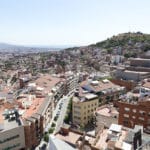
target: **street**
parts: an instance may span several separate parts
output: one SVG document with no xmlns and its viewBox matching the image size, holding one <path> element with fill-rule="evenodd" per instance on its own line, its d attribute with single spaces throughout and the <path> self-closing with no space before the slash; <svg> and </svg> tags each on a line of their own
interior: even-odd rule
<svg viewBox="0 0 150 150">
<path fill-rule="evenodd" d="M 56 126 L 54 131 L 53 134 L 57 133 L 60 129 L 63 123 L 64 118 L 66 114 L 68 104 L 71 97 L 73 96 L 74 92 L 71 92 L 65 96 L 62 97 L 57 104 L 56 107 L 53 112 L 52 118 L 50 122 L 45 129 L 45 132 L 48 132 L 49 128 L 51 128 L 51 126 L 53 122 L 56 123 Z M 57 120 L 55 122 L 54 120 L 55 116 L 58 116 Z M 37 145 L 36 150 L 39 150 L 40 148 L 40 146 L 38 146 Z M 42 139 L 39 145 L 42 145 L 43 141 L 43 139 Z M 49 144 L 46 146 L 49 147 Z"/>
</svg>

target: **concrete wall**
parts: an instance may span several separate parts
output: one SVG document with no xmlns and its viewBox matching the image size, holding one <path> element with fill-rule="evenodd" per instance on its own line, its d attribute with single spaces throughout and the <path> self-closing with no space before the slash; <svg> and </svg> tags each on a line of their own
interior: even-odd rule
<svg viewBox="0 0 150 150">
<path fill-rule="evenodd" d="M 12 149 L 13 150 L 18 150 L 22 148 L 25 148 L 25 142 L 24 127 L 22 126 L 21 126 L 8 130 L 1 132 L 0 133 L 0 150 Z"/>
</svg>

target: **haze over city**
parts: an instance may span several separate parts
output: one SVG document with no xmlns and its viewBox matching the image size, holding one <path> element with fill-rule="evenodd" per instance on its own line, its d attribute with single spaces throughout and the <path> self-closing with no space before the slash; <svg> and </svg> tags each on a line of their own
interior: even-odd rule
<svg viewBox="0 0 150 150">
<path fill-rule="evenodd" d="M 135 32 L 140 31 L 144 33 L 149 33 L 150 19 L 149 21 L 150 11 L 149 7 L 150 5 L 150 0 L 139 0 L 141 1 L 133 0 L 128 0 L 124 1 L 116 0 L 20 0 L 22 1 L 14 0 L 13 1 L 7 0 L 0 0 L 0 42 L 23 45 L 53 45 L 51 46 L 60 45 L 86 45 L 94 43 L 108 38 L 119 33 L 129 32 Z"/>
</svg>

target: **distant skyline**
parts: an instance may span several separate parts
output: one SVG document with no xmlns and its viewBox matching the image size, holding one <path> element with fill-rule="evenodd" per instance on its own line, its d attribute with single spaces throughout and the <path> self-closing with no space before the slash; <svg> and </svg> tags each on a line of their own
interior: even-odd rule
<svg viewBox="0 0 150 150">
<path fill-rule="evenodd" d="M 8 43 L 18 45 L 31 45 L 44 45 L 48 46 L 63 45 L 78 46 L 87 45 L 101 41 L 106 39 L 112 36 L 120 33 L 129 32 L 137 32 L 150 33 L 150 18 L 149 20 L 150 12 L 150 0 L 127 0 L 123 1 L 119 0 L 0 0 L 0 42 Z"/>
</svg>

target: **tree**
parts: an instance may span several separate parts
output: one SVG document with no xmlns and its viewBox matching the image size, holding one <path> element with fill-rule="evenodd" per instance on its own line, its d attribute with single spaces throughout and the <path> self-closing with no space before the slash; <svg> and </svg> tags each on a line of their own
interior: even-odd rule
<svg viewBox="0 0 150 150">
<path fill-rule="evenodd" d="M 125 53 L 124 56 L 125 58 L 129 58 L 130 57 L 129 53 Z"/>
<path fill-rule="evenodd" d="M 49 128 L 49 134 L 52 134 L 54 132 L 55 128 Z"/>
<path fill-rule="evenodd" d="M 57 126 L 56 125 L 53 121 L 52 126 L 53 127 Z"/>
<path fill-rule="evenodd" d="M 49 142 L 49 134 L 45 134 L 44 136 L 44 140 L 45 142 Z"/>
</svg>

